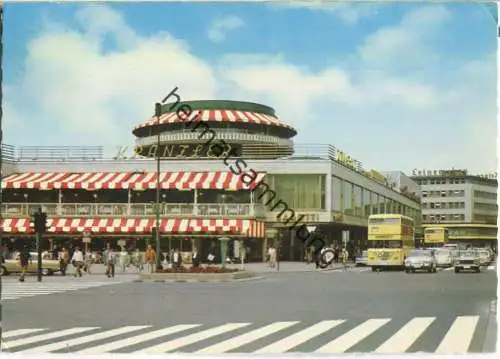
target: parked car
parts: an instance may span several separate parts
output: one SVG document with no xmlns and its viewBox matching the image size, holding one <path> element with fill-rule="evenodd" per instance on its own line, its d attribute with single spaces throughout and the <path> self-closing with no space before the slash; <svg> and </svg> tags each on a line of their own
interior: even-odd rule
<svg viewBox="0 0 500 359">
<path fill-rule="evenodd" d="M 492 260 L 492 258 L 491 254 L 489 250 L 485 248 L 479 248 L 478 250 L 480 262 L 481 266 L 486 266 L 490 264 Z"/>
<path fill-rule="evenodd" d="M 419 249 L 411 251 L 405 260 L 405 272 L 408 273 L 412 272 L 413 273 L 419 270 L 424 270 L 434 274 L 437 270 L 437 263 L 435 255 L 433 250 L 425 250 Z"/>
<path fill-rule="evenodd" d="M 20 263 L 20 254 L 18 253 L 11 259 L 6 259 L 4 263 L 1 264 L 0 271 L 0 275 L 4 276 L 13 273 L 20 273 L 22 270 Z M 42 255 L 42 275 L 52 275 L 60 270 L 59 260 L 51 259 L 51 255 L 47 252 L 43 252 Z M 27 273 L 37 273 L 38 267 L 38 256 L 37 252 L 30 252 L 30 260 L 28 266 Z"/>
<path fill-rule="evenodd" d="M 365 266 L 367 265 L 368 255 L 368 251 L 363 251 L 361 255 L 362 256 L 356 257 L 355 261 L 356 265 L 357 266 Z"/>
<path fill-rule="evenodd" d="M 455 258 L 453 255 L 451 250 L 440 248 L 439 248 L 435 250 L 435 255 L 438 268 L 439 267 L 449 267 L 453 265 L 455 260 Z"/>
<path fill-rule="evenodd" d="M 480 261 L 480 256 L 478 250 L 474 248 L 467 248 L 469 249 L 459 251 L 459 254 L 454 266 L 455 274 L 465 270 L 471 270 L 479 273 L 481 264 Z"/>
</svg>

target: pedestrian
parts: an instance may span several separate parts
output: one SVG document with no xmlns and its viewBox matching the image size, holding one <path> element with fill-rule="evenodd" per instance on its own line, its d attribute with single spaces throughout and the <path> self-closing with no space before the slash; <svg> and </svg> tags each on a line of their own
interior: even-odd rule
<svg viewBox="0 0 500 359">
<path fill-rule="evenodd" d="M 115 273 L 116 255 L 112 248 L 108 243 L 108 247 L 105 253 L 105 257 L 106 271 L 105 273 L 109 279 L 110 278 L 113 277 L 114 279 Z"/>
<path fill-rule="evenodd" d="M 173 260 L 174 268 L 179 269 L 181 266 L 182 262 L 182 258 L 180 252 L 179 253 L 178 249 L 175 249 L 173 256 Z"/>
<path fill-rule="evenodd" d="M 244 270 L 244 267 L 246 259 L 246 250 L 244 246 L 245 245 L 241 245 L 239 252 L 240 260 L 240 269 L 243 270 Z"/>
<path fill-rule="evenodd" d="M 192 258 L 192 266 L 195 268 L 199 267 L 200 263 L 200 259 L 199 254 L 196 248 L 193 249 Z"/>
<path fill-rule="evenodd" d="M 93 261 L 93 256 L 91 252 L 89 251 L 88 250 L 85 254 L 85 263 L 84 265 L 88 274 L 91 274 L 91 268 Z"/>
<path fill-rule="evenodd" d="M 29 263 L 31 260 L 31 256 L 28 247 L 24 245 L 21 251 L 19 256 L 21 268 L 21 275 L 19 279 L 22 282 L 24 282 L 26 273 L 27 273 Z"/>
<path fill-rule="evenodd" d="M 156 255 L 155 250 L 153 249 L 151 244 L 148 244 L 148 246 L 145 255 L 145 260 L 147 264 L 148 270 L 149 273 L 153 273 L 155 271 L 155 267 Z"/>
<path fill-rule="evenodd" d="M 74 274 L 74 277 L 82 277 L 82 271 L 81 271 L 84 264 L 84 259 L 83 254 L 80 250 L 79 247 L 76 247 L 72 257 L 71 261 L 76 270 Z"/>
<path fill-rule="evenodd" d="M 66 274 L 67 267 L 69 262 L 69 255 L 68 251 L 64 246 L 59 256 L 60 258 L 60 271 L 62 276 L 65 276 Z"/>
<path fill-rule="evenodd" d="M 119 261 L 120 261 L 121 274 L 125 272 L 128 260 L 128 254 L 126 250 L 125 250 L 123 246 L 121 249 Z"/>
<path fill-rule="evenodd" d="M 136 269 L 139 273 L 142 272 L 143 268 L 142 259 L 142 255 L 138 247 L 136 250 L 134 254 L 133 255 L 133 259 L 134 265 Z"/>
</svg>

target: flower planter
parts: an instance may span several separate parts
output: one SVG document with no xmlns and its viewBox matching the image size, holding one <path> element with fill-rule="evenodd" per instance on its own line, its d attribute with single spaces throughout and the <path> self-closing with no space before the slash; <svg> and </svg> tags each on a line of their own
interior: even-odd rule
<svg viewBox="0 0 500 359">
<path fill-rule="evenodd" d="M 230 282 L 253 277 L 252 273 L 245 271 L 234 271 L 236 272 L 216 273 L 205 272 L 199 273 L 187 272 L 173 272 L 147 273 L 140 273 L 140 280 L 144 281 L 161 282 Z"/>
</svg>

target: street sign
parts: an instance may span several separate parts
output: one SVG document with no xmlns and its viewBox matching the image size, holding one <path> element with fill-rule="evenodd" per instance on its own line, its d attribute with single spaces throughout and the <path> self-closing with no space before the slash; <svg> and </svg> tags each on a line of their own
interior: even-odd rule
<svg viewBox="0 0 500 359">
<path fill-rule="evenodd" d="M 343 230 L 342 233 L 342 238 L 344 243 L 345 243 L 349 241 L 349 234 L 350 234 L 348 230 Z"/>
<path fill-rule="evenodd" d="M 315 226 L 307 226 L 307 231 L 308 229 L 309 233 L 311 233 L 315 231 L 317 227 Z"/>
<path fill-rule="evenodd" d="M 91 238 L 89 237 L 83 237 L 82 239 L 83 243 L 91 243 Z"/>
<path fill-rule="evenodd" d="M 125 246 L 126 242 L 125 240 L 118 240 L 117 243 L 119 246 Z"/>
</svg>

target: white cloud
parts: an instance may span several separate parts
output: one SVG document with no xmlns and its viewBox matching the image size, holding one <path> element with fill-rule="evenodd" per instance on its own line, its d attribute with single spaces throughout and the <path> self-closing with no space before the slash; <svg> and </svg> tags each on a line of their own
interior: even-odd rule
<svg viewBox="0 0 500 359">
<path fill-rule="evenodd" d="M 221 19 L 214 20 L 208 32 L 208 36 L 211 41 L 218 43 L 223 42 L 226 38 L 227 33 L 232 30 L 234 30 L 241 27 L 245 24 L 243 20 L 236 16 L 232 15 Z"/>
<path fill-rule="evenodd" d="M 316 0 L 314 1 L 292 1 L 277 3 L 274 6 L 278 8 L 287 9 L 285 8 L 296 9 L 307 9 L 313 11 L 321 11 L 330 13 L 346 23 L 352 24 L 356 24 L 360 19 L 374 15 L 378 12 L 378 4 L 372 3 L 358 3 L 338 2 L 320 1 Z"/>
<path fill-rule="evenodd" d="M 188 45 L 166 33 L 144 38 L 139 35 L 115 12 L 106 7 L 94 6 L 78 13 L 78 19 L 85 24 L 83 32 L 51 26 L 29 44 L 24 76 L 19 82 L 6 87 L 5 111 L 6 123 L 6 143 L 30 144 L 23 139 L 27 127 L 37 134 L 53 133 L 52 137 L 31 137 L 39 143 L 54 144 L 104 144 L 110 146 L 132 142 L 131 127 L 149 118 L 153 111 L 153 104 L 178 85 L 182 100 L 203 99 L 230 99 L 259 102 L 273 107 L 284 121 L 294 125 L 299 131 L 298 142 L 331 143 L 349 152 L 367 165 L 385 170 L 456 166 L 485 170 L 496 166 L 494 147 L 496 109 L 494 105 L 495 94 L 491 84 L 491 74 L 495 69 L 494 59 L 483 59 L 451 69 L 443 68 L 454 81 L 444 84 L 437 80 L 414 76 L 415 71 L 399 72 L 388 66 L 400 52 L 427 49 L 428 32 L 438 31 L 448 16 L 443 7 L 435 6 L 416 10 L 405 17 L 401 23 L 388 29 L 380 29 L 366 39 L 348 68 L 332 67 L 317 72 L 287 63 L 283 54 L 227 54 L 214 67 L 193 55 Z M 102 52 L 103 38 L 115 40 L 117 51 Z M 426 26 L 416 26 L 423 21 Z"/>
</svg>

